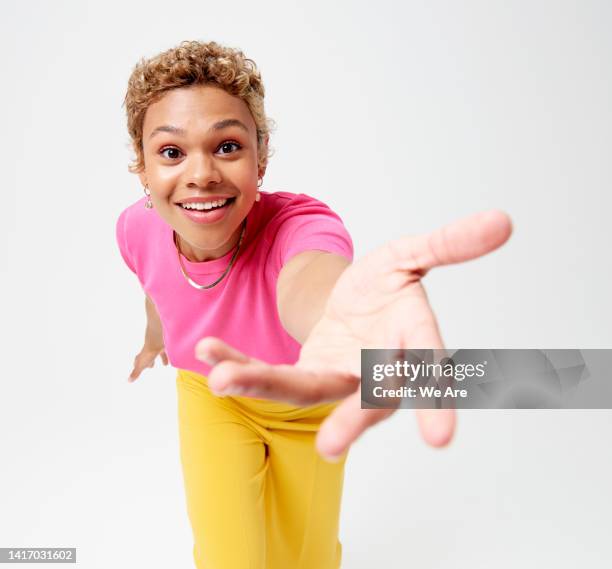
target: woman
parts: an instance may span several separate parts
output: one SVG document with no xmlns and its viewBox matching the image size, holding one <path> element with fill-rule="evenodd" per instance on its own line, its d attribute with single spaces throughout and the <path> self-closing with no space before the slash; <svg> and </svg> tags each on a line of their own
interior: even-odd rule
<svg viewBox="0 0 612 569">
<path fill-rule="evenodd" d="M 456 247 L 443 249 L 440 241 L 395 242 L 350 267 L 353 252 L 351 239 L 337 214 L 311 196 L 259 191 L 268 163 L 269 122 L 264 113 L 264 89 L 255 64 L 240 52 L 214 43 L 186 42 L 137 65 L 131 75 L 125 102 L 136 160 L 131 169 L 140 176 L 146 196 L 123 211 L 117 223 L 117 240 L 125 262 L 138 277 L 146 294 L 147 327 L 144 346 L 135 359 L 132 381 L 159 356 L 177 368 L 178 407 L 181 454 L 189 515 L 194 535 L 194 556 L 197 568 L 339 568 L 342 548 L 337 536 L 346 448 L 366 426 L 390 414 L 390 410 L 367 412 L 355 421 L 360 347 L 403 344 L 412 341 L 431 347 L 441 347 L 441 340 L 419 279 L 433 265 L 473 258 L 500 245 L 509 235 L 509 222 L 499 213 L 451 227 L 458 237 Z M 335 455 L 335 462 L 322 460 L 314 444 L 321 423 L 339 405 L 330 401 L 349 395 L 340 406 L 346 426 L 337 441 L 328 442 L 327 455 Z M 448 412 L 434 418 L 421 412 L 421 424 L 426 439 L 433 444 L 445 444 L 453 430 L 454 416 Z M 410 314 L 411 329 L 394 316 Z M 216 386 L 208 378 L 215 363 Z"/>
</svg>

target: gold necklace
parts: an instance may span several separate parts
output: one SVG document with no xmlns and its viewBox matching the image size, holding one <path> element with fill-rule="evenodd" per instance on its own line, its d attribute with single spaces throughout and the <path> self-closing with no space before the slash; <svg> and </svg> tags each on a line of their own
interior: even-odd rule
<svg viewBox="0 0 612 569">
<path fill-rule="evenodd" d="M 177 251 L 179 264 L 182 274 L 189 284 L 193 287 L 200 290 L 209 289 L 217 285 L 229 272 L 234 263 L 240 249 L 243 239 L 247 221 L 245 217 L 237 246 L 228 266 L 222 275 L 214 282 L 208 285 L 201 285 L 192 280 L 185 269 L 182 262 L 180 249 L 177 240 L 176 232 L 173 231 L 173 239 Z"/>
</svg>

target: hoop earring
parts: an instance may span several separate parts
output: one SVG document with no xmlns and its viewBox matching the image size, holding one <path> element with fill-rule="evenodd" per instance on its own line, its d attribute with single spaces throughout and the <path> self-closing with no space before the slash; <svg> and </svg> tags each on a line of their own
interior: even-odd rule
<svg viewBox="0 0 612 569">
<path fill-rule="evenodd" d="M 151 199 L 150 196 L 150 191 L 149 191 L 147 186 L 144 187 L 144 192 L 147 197 L 147 199 L 145 203 L 145 208 L 149 209 L 153 208 L 153 204 Z"/>
<path fill-rule="evenodd" d="M 259 188 L 262 186 L 263 182 L 263 177 L 258 177 L 257 187 Z M 255 201 L 258 202 L 260 201 L 261 197 L 261 196 L 260 192 L 257 192 L 255 197 Z"/>
</svg>

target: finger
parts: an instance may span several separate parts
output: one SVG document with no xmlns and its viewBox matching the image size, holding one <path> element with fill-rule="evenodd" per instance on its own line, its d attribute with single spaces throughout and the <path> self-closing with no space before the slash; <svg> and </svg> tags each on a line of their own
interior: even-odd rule
<svg viewBox="0 0 612 569">
<path fill-rule="evenodd" d="M 251 361 L 257 361 L 250 358 L 221 340 L 214 337 L 205 337 L 196 344 L 195 351 L 195 357 L 199 360 L 207 363 L 212 366 L 223 360 L 228 360 L 247 363 Z"/>
<path fill-rule="evenodd" d="M 340 459 L 341 457 L 362 433 L 370 427 L 388 417 L 393 413 L 396 409 L 361 409 L 361 390 L 359 389 L 342 401 L 323 422 L 320 427 L 316 440 L 317 451 L 326 459 L 334 462 Z"/>
<path fill-rule="evenodd" d="M 447 445 L 453 437 L 456 423 L 456 411 L 452 409 L 417 409 L 416 414 L 418 426 L 422 437 L 426 443 L 434 447 L 441 447 Z M 435 349 L 440 350 L 444 348 L 443 343 L 435 317 L 431 312 L 431 319 L 426 325 L 420 326 L 412 332 L 412 337 L 405 339 L 402 347 L 415 348 Z"/>
<path fill-rule="evenodd" d="M 396 265 L 399 269 L 425 273 L 432 267 L 462 262 L 480 257 L 496 249 L 508 240 L 512 232 L 512 222 L 507 214 L 499 210 L 492 210 L 471 215 L 443 227 L 428 234 L 404 237 L 387 244 L 397 262 Z"/>
<path fill-rule="evenodd" d="M 426 443 L 434 447 L 442 447 L 447 445 L 451 440 L 455 431 L 456 421 L 456 413 L 454 409 L 418 409 L 416 413 L 418 425 L 422 436 Z"/>
<path fill-rule="evenodd" d="M 141 351 L 135 358 L 135 362 L 133 368 L 133 370 L 128 379 L 128 381 L 133 381 L 137 379 L 140 375 L 147 365 L 147 360 L 146 355 L 145 357 Z M 150 364 L 148 367 L 152 367 Z"/>
<path fill-rule="evenodd" d="M 128 382 L 132 382 L 136 380 L 139 376 L 141 372 L 141 371 L 138 366 L 135 366 L 130 374 L 128 378 Z"/>
<path fill-rule="evenodd" d="M 302 406 L 336 400 L 344 397 L 355 391 L 359 384 L 359 378 L 345 372 L 317 372 L 303 369 L 290 365 L 269 365 L 259 362 L 245 364 L 240 362 L 224 361 L 213 368 L 209 376 L 209 385 L 215 393 L 227 395 L 232 394 L 281 401 Z"/>
</svg>

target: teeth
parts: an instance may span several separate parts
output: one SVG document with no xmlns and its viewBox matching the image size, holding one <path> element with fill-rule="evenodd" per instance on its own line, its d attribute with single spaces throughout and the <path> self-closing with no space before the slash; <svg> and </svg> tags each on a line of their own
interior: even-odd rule
<svg viewBox="0 0 612 569">
<path fill-rule="evenodd" d="M 209 202 L 202 202 L 184 203 L 180 204 L 183 208 L 187 209 L 200 210 L 209 210 L 215 207 L 221 207 L 229 200 L 225 199 L 218 200 Z"/>
</svg>

